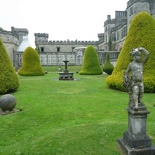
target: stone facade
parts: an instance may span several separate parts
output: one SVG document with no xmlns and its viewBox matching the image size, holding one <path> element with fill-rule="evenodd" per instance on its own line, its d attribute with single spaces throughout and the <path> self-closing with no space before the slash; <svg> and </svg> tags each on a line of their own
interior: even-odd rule
<svg viewBox="0 0 155 155">
<path fill-rule="evenodd" d="M 11 32 L 12 32 L 18 35 L 19 39 L 19 45 L 22 43 L 23 39 L 24 36 L 28 36 L 29 32 L 26 28 L 17 28 L 11 27 Z"/>
<path fill-rule="evenodd" d="M 68 39 L 67 41 L 48 41 L 48 39 L 49 35 L 46 33 L 35 33 L 35 44 L 40 56 L 41 61 L 42 65 L 61 65 L 65 64 L 62 62 L 65 60 L 69 60 L 68 66 L 69 65 L 81 65 L 83 56 L 84 48 L 90 45 L 94 46 L 97 50 L 98 48 L 98 41 L 77 41 L 79 40 L 72 41 Z M 74 49 L 78 47 L 83 47 L 83 49 L 76 50 Z M 80 53 L 82 54 L 79 54 Z"/>
<path fill-rule="evenodd" d="M 61 41 L 53 41 L 49 40 L 49 34 L 45 33 L 36 33 L 34 34 L 35 38 L 35 44 L 38 51 L 41 57 L 40 58 L 43 65 L 48 65 L 46 64 L 53 65 L 57 65 L 63 63 L 63 61 L 67 58 L 69 59 L 70 63 L 75 64 L 81 64 L 82 62 L 83 51 L 81 50 L 75 51 L 74 48 L 79 47 L 85 47 L 89 45 L 90 45 L 94 46 L 97 50 L 99 55 L 99 57 L 101 64 L 105 62 L 104 61 L 102 57 L 108 51 L 116 51 L 116 55 L 118 55 L 122 47 L 126 37 L 130 22 L 135 15 L 140 12 L 145 11 L 149 13 L 154 17 L 155 17 L 155 1 L 153 0 L 129 0 L 127 3 L 127 8 L 123 11 L 115 11 L 115 18 L 111 20 L 111 15 L 107 15 L 107 19 L 104 23 L 104 32 L 99 34 L 98 35 L 98 40 L 96 41 L 80 41 L 76 40 L 72 41 L 71 40 Z M 27 29 L 23 28 L 17 28 L 11 27 L 11 31 L 5 31 L 1 29 L 0 30 L 0 35 L 9 54 L 13 63 L 16 61 L 13 55 L 13 51 L 16 51 L 18 46 L 19 46 L 23 39 L 23 36 L 27 36 L 29 32 L 28 31 Z M 48 60 L 50 62 L 44 62 Z"/>
<path fill-rule="evenodd" d="M 48 41 L 48 39 L 49 35 L 44 33 L 35 33 L 35 41 L 36 45 L 40 50 L 40 52 L 73 52 L 74 47 L 92 45 L 96 47 L 99 51 L 120 51 L 122 47 L 128 31 L 129 25 L 132 19 L 136 14 L 140 12 L 145 11 L 149 13 L 153 16 L 155 17 L 155 1 L 151 0 L 129 0 L 127 3 L 127 7 L 125 11 L 115 11 L 115 18 L 111 20 L 111 15 L 107 15 L 107 19 L 104 23 L 104 33 L 97 34 L 99 39 L 100 40 L 92 42 L 86 41 L 69 41 L 71 40 L 63 41 Z"/>
<path fill-rule="evenodd" d="M 24 28 L 25 29 L 21 28 L 17 28 L 11 27 L 11 31 L 7 31 L 2 29 L 1 27 L 0 30 L 0 37 L 3 41 L 5 47 L 8 53 L 13 64 L 15 64 L 15 53 L 18 47 L 22 41 L 23 37 L 23 36 L 27 36 L 28 34 L 28 30 Z"/>
<path fill-rule="evenodd" d="M 12 62 L 14 62 L 14 52 L 17 48 L 19 44 L 19 42 L 18 35 L 14 33 L 9 31 L 9 32 L 2 29 L 0 31 L 0 38 L 2 39 L 7 52 L 8 52 L 8 56 L 9 55 Z"/>
<path fill-rule="evenodd" d="M 36 33 L 34 34 L 35 36 L 35 44 L 37 48 L 38 50 L 39 48 L 39 52 L 57 52 L 59 53 L 64 52 L 68 53 L 66 52 L 74 52 L 74 48 L 79 47 L 85 47 L 89 45 L 91 45 L 97 48 L 98 48 L 98 41 L 80 41 L 74 40 L 76 41 L 70 41 L 69 39 L 66 41 L 48 41 L 48 39 L 49 35 L 45 33 Z"/>
<path fill-rule="evenodd" d="M 127 7 L 125 11 L 115 11 L 115 19 L 111 19 L 111 16 L 109 15 L 108 14 L 107 19 L 104 23 L 104 41 L 105 42 L 101 43 L 104 50 L 109 50 L 120 51 L 122 47 L 128 31 L 130 23 L 133 17 L 140 12 L 145 11 L 152 15 L 154 18 L 155 16 L 155 1 L 153 0 L 129 0 L 127 3 Z"/>
</svg>

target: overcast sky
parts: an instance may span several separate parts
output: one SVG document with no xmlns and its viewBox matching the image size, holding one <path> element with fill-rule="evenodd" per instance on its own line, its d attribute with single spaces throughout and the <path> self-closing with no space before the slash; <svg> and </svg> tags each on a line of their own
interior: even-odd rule
<svg viewBox="0 0 155 155">
<path fill-rule="evenodd" d="M 1 3 L 0 16 L 1 14 L 0 21 L 0 25 L 4 30 L 11 31 L 11 26 L 14 26 L 16 28 L 27 28 L 29 32 L 29 41 L 32 47 L 34 47 L 34 33 L 49 33 L 49 40 L 68 40 L 66 39 L 73 40 L 79 40 L 83 41 L 88 40 L 93 41 L 98 40 L 98 33 L 104 33 L 104 22 L 107 18 L 107 15 L 111 15 L 113 19 L 115 16 L 115 11 L 125 11 L 127 4 L 128 0 L 2 0 Z"/>
</svg>

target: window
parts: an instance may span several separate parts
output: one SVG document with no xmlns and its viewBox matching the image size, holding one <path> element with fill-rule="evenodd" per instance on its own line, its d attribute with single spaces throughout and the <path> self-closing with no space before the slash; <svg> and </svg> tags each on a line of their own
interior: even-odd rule
<svg viewBox="0 0 155 155">
<path fill-rule="evenodd" d="M 131 6 L 130 11 L 130 16 L 133 15 L 133 8 Z"/>
<path fill-rule="evenodd" d="M 117 40 L 119 40 L 119 31 L 117 31 Z"/>
<path fill-rule="evenodd" d="M 57 47 L 57 52 L 60 52 L 60 47 Z"/>
<path fill-rule="evenodd" d="M 116 34 L 114 33 L 112 33 L 112 41 L 116 41 Z"/>
<path fill-rule="evenodd" d="M 107 25 L 105 28 L 105 33 L 107 30 Z"/>
<path fill-rule="evenodd" d="M 73 52 L 75 47 L 72 47 L 72 52 Z"/>
<path fill-rule="evenodd" d="M 41 52 L 44 52 L 44 47 L 39 48 L 41 49 Z"/>
</svg>

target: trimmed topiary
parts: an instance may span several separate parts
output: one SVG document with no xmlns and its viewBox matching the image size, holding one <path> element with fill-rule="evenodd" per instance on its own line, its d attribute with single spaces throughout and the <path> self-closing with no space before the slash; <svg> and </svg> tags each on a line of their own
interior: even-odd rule
<svg viewBox="0 0 155 155">
<path fill-rule="evenodd" d="M 111 63 L 110 61 L 109 54 L 106 55 L 106 60 L 104 66 L 103 67 L 103 71 L 109 75 L 111 75 L 114 69 L 114 67 Z"/>
<path fill-rule="evenodd" d="M 40 76 L 45 74 L 45 73 L 42 68 L 40 61 L 39 56 L 36 50 L 35 50 L 31 47 L 27 47 L 23 53 L 22 67 L 18 70 L 18 74 L 19 74 L 23 76 Z"/>
<path fill-rule="evenodd" d="M 9 56 L 1 39 L 0 37 L 0 94 L 3 94 L 11 92 L 16 90 L 19 86 L 19 80 L 15 70 Z"/>
<path fill-rule="evenodd" d="M 91 46 L 89 46 L 85 49 L 83 61 L 82 67 L 79 73 L 81 75 L 99 75 L 103 73 L 102 69 L 99 62 L 98 56 L 96 50 L 93 46 L 89 45 Z"/>
<path fill-rule="evenodd" d="M 144 78 L 144 84 L 145 92 L 155 92 L 155 66 L 155 20 L 149 13 L 145 12 L 140 12 L 134 17 L 130 24 L 129 30 L 124 44 L 120 53 L 115 67 L 112 74 L 111 75 L 107 77 L 106 81 L 107 85 L 111 88 L 116 89 L 123 91 L 125 91 L 125 89 L 122 83 L 123 83 L 123 78 L 124 72 L 131 61 L 131 58 L 129 53 L 131 52 L 133 48 L 142 47 L 143 47 L 149 51 L 150 56 L 147 62 L 144 66 L 144 74 L 143 72 Z"/>
</svg>

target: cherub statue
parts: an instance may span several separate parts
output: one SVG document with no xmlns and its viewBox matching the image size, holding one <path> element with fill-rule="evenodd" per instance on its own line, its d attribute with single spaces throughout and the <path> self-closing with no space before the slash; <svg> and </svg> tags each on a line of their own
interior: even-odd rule
<svg viewBox="0 0 155 155">
<path fill-rule="evenodd" d="M 124 79 L 123 83 L 124 85 L 127 89 L 129 93 L 129 106 L 134 107 L 132 108 L 138 109 L 139 106 L 143 105 L 142 101 L 142 97 L 144 92 L 143 75 L 143 69 L 144 65 L 147 61 L 149 57 L 149 52 L 144 48 L 140 47 L 135 49 L 134 49 L 130 52 L 131 56 L 132 54 L 133 60 L 128 66 L 124 73 Z M 144 57 L 142 57 L 142 53 L 144 53 Z"/>
</svg>

